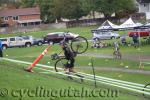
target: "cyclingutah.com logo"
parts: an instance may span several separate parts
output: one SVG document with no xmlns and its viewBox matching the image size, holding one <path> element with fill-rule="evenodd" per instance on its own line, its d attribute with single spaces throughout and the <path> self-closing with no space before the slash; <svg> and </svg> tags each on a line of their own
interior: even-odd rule
<svg viewBox="0 0 150 100">
<path fill-rule="evenodd" d="M 5 88 L 1 88 L 0 91 L 0 97 L 6 97 L 8 94 L 8 90 Z"/>
<path fill-rule="evenodd" d="M 18 98 L 18 100 L 24 100 L 26 98 L 33 98 L 31 97 L 36 98 L 34 97 L 41 98 L 50 98 L 50 100 L 62 97 L 63 98 L 77 98 L 75 97 L 82 98 L 92 98 L 90 97 L 97 98 L 115 98 L 119 97 L 119 90 L 105 89 L 96 88 L 92 89 L 86 88 L 85 87 L 79 88 L 70 87 L 62 88 L 56 89 L 58 88 L 47 88 L 43 86 L 39 86 L 37 87 L 36 87 L 32 89 L 21 88 L 19 89 L 13 89 L 8 91 L 8 90 L 4 88 L 0 89 L 0 97 L 4 98 L 5 97 L 9 96 L 10 98 L 10 96 L 16 99 Z"/>
</svg>

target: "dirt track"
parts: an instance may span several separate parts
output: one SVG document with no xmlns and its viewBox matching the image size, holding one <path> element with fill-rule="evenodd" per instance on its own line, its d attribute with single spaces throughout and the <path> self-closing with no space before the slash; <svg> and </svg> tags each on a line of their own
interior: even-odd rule
<svg viewBox="0 0 150 100">
<path fill-rule="evenodd" d="M 130 73 L 141 74 L 150 75 L 150 71 L 141 70 L 139 69 L 140 70 L 136 69 L 120 68 L 115 68 L 101 67 L 95 67 L 95 70 L 105 71 L 109 71 L 110 73 L 110 71 L 115 72 L 125 72 Z M 85 70 L 86 69 L 91 69 L 92 71 L 92 68 L 90 67 L 86 67 L 88 66 L 84 67 Z M 83 68 L 83 67 L 81 67 L 77 69 Z"/>
<path fill-rule="evenodd" d="M 113 68 L 101 67 L 97 67 L 94 69 L 104 71 L 108 71 L 123 72 L 132 73 L 145 74 L 150 75 L 150 71 L 140 70 L 141 69 L 137 70 L 139 69 L 134 69 L 120 68 Z M 139 56 L 141 57 L 134 55 L 135 56 L 131 55 L 133 56 L 129 55 L 124 55 L 123 54 L 122 59 L 136 61 L 142 61 L 149 62 L 150 64 L 150 56 Z M 104 54 L 106 55 L 102 54 L 100 54 L 94 53 L 96 54 L 92 53 L 85 53 L 78 56 L 80 56 L 96 57 L 101 58 L 113 58 L 113 56 L 112 55 Z M 83 67 L 89 69 L 92 67 Z"/>
<path fill-rule="evenodd" d="M 122 55 L 122 59 L 136 61 L 145 61 L 150 62 L 150 56 L 145 56 L 141 55 L 143 56 L 135 55 Z M 78 56 L 85 56 L 92 57 L 105 58 L 113 58 L 113 56 L 108 54 L 104 54 L 90 53 L 85 53 Z"/>
</svg>

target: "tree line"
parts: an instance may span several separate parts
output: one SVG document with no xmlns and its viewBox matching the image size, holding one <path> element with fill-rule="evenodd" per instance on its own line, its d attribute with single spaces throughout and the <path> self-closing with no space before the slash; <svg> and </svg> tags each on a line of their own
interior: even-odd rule
<svg viewBox="0 0 150 100">
<path fill-rule="evenodd" d="M 57 20 L 61 20 L 61 18 L 72 19 L 73 19 L 77 20 L 83 16 L 90 14 L 95 18 L 95 12 L 98 12 L 104 14 L 104 17 L 109 19 L 114 12 L 117 18 L 121 18 L 125 16 L 127 16 L 132 13 L 136 12 L 137 8 L 134 0 L 7 0 L 1 0 L 0 3 L 1 4 L 0 6 L 4 3 L 6 3 L 10 5 L 14 6 L 17 8 L 23 8 L 39 6 L 41 13 L 41 17 L 44 22 L 54 22 L 57 18 Z"/>
</svg>

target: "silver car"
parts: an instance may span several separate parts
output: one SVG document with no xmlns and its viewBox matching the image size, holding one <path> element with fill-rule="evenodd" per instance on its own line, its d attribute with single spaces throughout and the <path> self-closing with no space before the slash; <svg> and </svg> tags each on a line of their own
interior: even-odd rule
<svg viewBox="0 0 150 100">
<path fill-rule="evenodd" d="M 98 32 L 93 32 L 93 38 L 104 39 L 115 39 L 120 37 L 121 36 L 117 33 L 116 33 L 109 31 L 96 31 Z"/>
</svg>

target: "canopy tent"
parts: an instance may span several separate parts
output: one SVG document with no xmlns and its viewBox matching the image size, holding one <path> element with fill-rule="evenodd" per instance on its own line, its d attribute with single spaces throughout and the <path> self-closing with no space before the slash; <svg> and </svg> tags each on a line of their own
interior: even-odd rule
<svg viewBox="0 0 150 100">
<path fill-rule="evenodd" d="M 99 28 L 92 30 L 91 31 L 92 33 L 104 31 L 117 30 L 121 29 L 121 27 L 112 23 L 108 20 L 107 20 L 104 22 L 103 23 Z"/>
<path fill-rule="evenodd" d="M 143 26 L 143 24 L 138 22 L 139 23 L 134 23 L 137 25 L 135 26 L 141 27 L 139 26 Z"/>
<path fill-rule="evenodd" d="M 116 30 L 120 30 L 133 29 L 138 29 L 147 28 L 142 26 L 144 25 L 140 23 L 134 23 L 132 19 L 133 18 L 129 18 L 129 19 L 124 22 L 124 23 L 119 26 L 112 23 L 108 20 L 105 21 L 99 28 L 92 30 L 92 32 L 99 31 L 103 31 Z"/>
<path fill-rule="evenodd" d="M 150 27 L 150 23 L 148 23 L 143 26 L 145 26 Z"/>
<path fill-rule="evenodd" d="M 130 18 L 127 20 L 122 24 L 119 26 L 123 29 L 134 29 L 134 28 L 142 26 L 144 24 L 138 23 L 134 23 L 132 19 L 133 18 Z"/>
<path fill-rule="evenodd" d="M 121 28 L 119 26 L 112 23 L 108 20 L 107 20 L 96 30 L 111 30 Z"/>
</svg>

